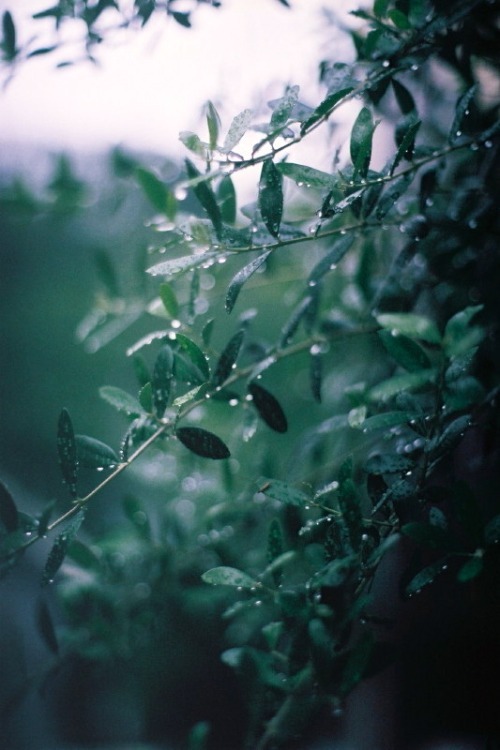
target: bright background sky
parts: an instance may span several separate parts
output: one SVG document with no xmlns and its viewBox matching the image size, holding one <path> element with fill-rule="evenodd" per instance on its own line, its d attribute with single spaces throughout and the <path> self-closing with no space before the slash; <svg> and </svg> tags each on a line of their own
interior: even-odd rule
<svg viewBox="0 0 500 750">
<path fill-rule="evenodd" d="M 292 11 L 275 0 L 225 0 L 221 9 L 201 5 L 192 15 L 194 29 L 184 29 L 171 19 L 159 18 L 140 31 L 114 38 L 97 50 L 100 67 L 85 63 L 55 71 L 53 56 L 35 59 L 22 66 L 0 97 L 0 142 L 32 143 L 54 149 L 95 149 L 119 144 L 166 154 L 184 152 L 177 136 L 181 130 L 194 130 L 204 138 L 204 125 L 200 112 L 206 99 L 211 99 L 221 110 L 224 128 L 228 127 L 232 117 L 246 107 L 257 108 L 270 99 L 280 96 L 286 83 L 301 85 L 301 99 L 314 106 L 320 101 L 321 94 L 316 85 L 318 60 L 326 58 L 348 61 L 352 55 L 350 42 L 329 27 L 319 9 L 326 7 L 345 19 L 349 11 L 360 6 L 359 0 L 291 0 Z M 49 43 L 52 21 L 45 25 L 30 20 L 31 14 L 52 6 L 51 0 L 0 0 L 0 12 L 8 9 L 12 12 L 21 41 L 44 28 L 49 32 Z M 75 23 L 73 33 L 81 31 Z"/>
</svg>

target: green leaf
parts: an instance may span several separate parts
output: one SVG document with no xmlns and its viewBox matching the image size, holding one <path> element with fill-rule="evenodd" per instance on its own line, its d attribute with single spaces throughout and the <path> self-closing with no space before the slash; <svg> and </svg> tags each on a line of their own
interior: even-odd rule
<svg viewBox="0 0 500 750">
<path fill-rule="evenodd" d="M 312 270 L 308 278 L 308 285 L 313 286 L 319 282 L 326 273 L 335 269 L 337 265 L 342 259 L 351 247 L 354 241 L 354 235 L 346 235 L 333 240 L 330 250 L 325 257 L 320 260 Z"/>
<path fill-rule="evenodd" d="M 276 167 L 281 174 L 286 177 L 293 180 L 299 187 L 304 186 L 311 188 L 331 190 L 335 183 L 335 179 L 333 175 L 327 173 L 304 165 L 284 161 L 277 164 Z"/>
<path fill-rule="evenodd" d="M 415 417 L 414 413 L 403 411 L 392 411 L 375 415 L 365 419 L 361 426 L 362 426 L 363 432 L 371 432 L 380 429 L 388 429 L 403 424 L 407 424 Z"/>
<path fill-rule="evenodd" d="M 487 545 L 493 544 L 497 544 L 500 540 L 500 514 L 493 517 L 486 525 L 484 529 L 484 540 Z"/>
<path fill-rule="evenodd" d="M 181 131 L 179 134 L 179 139 L 184 145 L 188 149 L 193 153 L 202 158 L 207 158 L 208 152 L 208 144 L 202 141 L 196 133 L 189 131 Z"/>
<path fill-rule="evenodd" d="M 166 311 L 171 317 L 175 319 L 179 312 L 179 305 L 174 291 L 170 283 L 166 282 L 160 283 L 159 291 L 159 295 L 162 303 Z"/>
<path fill-rule="evenodd" d="M 299 88 L 298 86 L 287 87 L 287 89 L 284 96 L 277 102 L 272 114 L 269 129 L 270 133 L 274 135 L 281 131 L 290 119 L 293 110 L 298 100 Z"/>
<path fill-rule="evenodd" d="M 2 46 L 4 53 L 4 58 L 8 61 L 13 61 L 17 54 L 16 41 L 16 31 L 14 21 L 12 15 L 9 11 L 5 11 L 2 18 L 3 37 Z"/>
<path fill-rule="evenodd" d="M 132 396 L 120 388 L 113 386 L 103 386 L 99 388 L 99 395 L 116 409 L 128 416 L 138 417 L 144 414 L 144 411 L 137 399 Z"/>
<path fill-rule="evenodd" d="M 448 139 L 450 144 L 454 144 L 462 135 L 462 130 L 465 117 L 468 115 L 471 105 L 478 89 L 478 85 L 474 84 L 461 95 L 458 100 L 456 105 L 454 118 L 450 130 Z"/>
<path fill-rule="evenodd" d="M 267 542 L 267 557 L 268 563 L 272 566 L 283 554 L 284 542 L 282 529 L 278 519 L 273 518 L 269 527 Z M 266 569 L 267 572 L 272 574 L 275 585 L 279 585 L 282 579 L 282 574 L 281 565 L 272 567 L 272 570 Z"/>
<path fill-rule="evenodd" d="M 354 550 L 358 550 L 361 542 L 362 526 L 362 516 L 360 507 L 360 503 L 353 480 L 350 477 L 341 482 L 337 493 L 339 505 L 347 530 L 351 544 Z"/>
<path fill-rule="evenodd" d="M 57 441 L 57 446 L 59 461 L 64 482 L 68 485 L 68 488 L 72 497 L 76 499 L 77 493 L 77 487 L 76 483 L 78 462 L 75 437 L 72 422 L 69 414 L 66 409 L 62 409 L 58 422 Z"/>
<path fill-rule="evenodd" d="M 42 574 L 42 586 L 52 582 L 55 576 L 65 559 L 68 548 L 75 537 L 84 519 L 85 513 L 81 508 L 76 514 L 74 518 L 68 525 L 64 531 L 57 536 L 50 552 Z"/>
<path fill-rule="evenodd" d="M 422 340 L 432 344 L 441 344 L 441 337 L 435 323 L 428 318 L 423 316 L 411 313 L 385 313 L 376 316 L 377 322 L 384 328 L 409 337 Z"/>
<path fill-rule="evenodd" d="M 234 224 L 236 217 L 237 207 L 236 192 L 232 178 L 228 175 L 225 175 L 221 181 L 217 189 L 217 198 L 220 206 L 221 216 L 223 221 L 228 224 Z"/>
<path fill-rule="evenodd" d="M 183 444 L 187 448 L 194 453 L 200 456 L 217 460 L 228 458 L 231 455 L 229 449 L 221 439 L 212 433 L 201 428 L 193 427 L 179 427 L 176 432 L 176 436 Z"/>
<path fill-rule="evenodd" d="M 3 482 L 0 481 L 0 520 L 5 529 L 8 533 L 15 532 L 19 526 L 19 518 L 17 508 L 14 500 L 11 494 L 6 487 Z"/>
<path fill-rule="evenodd" d="M 433 583 L 436 578 L 445 571 L 447 570 L 447 565 L 448 557 L 446 556 L 431 564 L 423 569 L 411 579 L 405 589 L 405 595 L 410 597 L 421 592 L 423 588 Z"/>
<path fill-rule="evenodd" d="M 286 432 L 288 428 L 287 420 L 282 408 L 276 398 L 263 387 L 252 381 L 248 386 L 248 392 L 252 397 L 252 402 L 261 417 L 266 424 L 275 431 L 282 433 Z"/>
<path fill-rule="evenodd" d="M 324 101 L 315 109 L 311 115 L 301 126 L 301 135 L 303 135 L 315 125 L 320 120 L 329 116 L 339 102 L 346 98 L 353 90 L 353 86 L 349 86 L 328 95 Z"/>
<path fill-rule="evenodd" d="M 225 305 L 226 310 L 229 314 L 234 306 L 241 290 L 246 282 L 264 263 L 271 253 L 273 251 L 269 250 L 262 253 L 256 258 L 242 268 L 231 280 L 226 294 Z"/>
<path fill-rule="evenodd" d="M 407 174 L 399 177 L 387 188 L 384 190 L 376 208 L 375 216 L 379 220 L 383 219 L 399 199 L 407 190 L 412 180 L 413 176 L 412 174 Z"/>
<path fill-rule="evenodd" d="M 282 176 L 271 159 L 267 159 L 263 162 L 259 185 L 259 191 L 258 202 L 263 222 L 271 235 L 278 238 L 283 209 L 283 205 Z"/>
<path fill-rule="evenodd" d="M 235 367 L 236 363 L 244 337 L 244 331 L 240 330 L 232 337 L 221 354 L 217 362 L 212 378 L 212 382 L 215 387 L 221 386 L 227 379 Z"/>
<path fill-rule="evenodd" d="M 401 11 L 397 9 L 392 9 L 387 14 L 390 19 L 397 28 L 403 30 L 411 30 L 412 27 L 409 21 L 407 16 Z"/>
<path fill-rule="evenodd" d="M 153 411 L 153 395 L 152 386 L 151 382 L 147 382 L 140 390 L 139 395 L 139 401 L 141 405 L 145 412 L 150 413 Z"/>
<path fill-rule="evenodd" d="M 407 88 L 397 80 L 393 78 L 391 82 L 397 102 L 402 114 L 407 115 L 414 111 L 416 109 L 413 97 Z"/>
<path fill-rule="evenodd" d="M 257 481 L 259 487 L 258 491 L 286 505 L 290 505 L 300 507 L 306 507 L 310 502 L 310 497 L 303 492 L 297 489 L 292 487 L 286 483 L 275 479 L 268 479 L 264 477 L 260 477 Z"/>
<path fill-rule="evenodd" d="M 153 276 L 169 276 L 197 268 L 203 267 L 206 264 L 213 263 L 216 258 L 220 256 L 219 251 L 210 251 L 197 255 L 184 256 L 161 262 L 147 269 L 146 272 Z"/>
<path fill-rule="evenodd" d="M 201 575 L 204 582 L 214 586 L 221 585 L 239 588 L 253 589 L 260 587 L 260 583 L 242 571 L 233 567 L 223 566 L 210 569 Z"/>
<path fill-rule="evenodd" d="M 209 379 L 210 375 L 209 363 L 205 355 L 195 342 L 185 335 L 180 333 L 176 333 L 170 344 L 175 350 L 180 352 L 185 355 L 194 366 L 198 374 L 199 379 L 201 374 L 201 382 L 205 382 Z M 177 377 L 177 360 L 174 367 L 174 371 Z"/>
<path fill-rule="evenodd" d="M 168 404 L 170 396 L 173 375 L 174 357 L 171 347 L 165 344 L 159 351 L 154 364 L 151 384 L 152 390 L 153 403 L 158 417 L 162 417 Z"/>
<path fill-rule="evenodd" d="M 110 297 L 115 297 L 116 298 L 120 296 L 120 291 L 116 272 L 110 254 L 103 250 L 98 250 L 95 255 L 95 259 L 98 277 L 100 282 Z"/>
<path fill-rule="evenodd" d="M 245 109 L 233 118 L 228 132 L 224 141 L 223 150 L 227 152 L 231 151 L 241 139 L 249 127 L 251 121 L 253 116 L 253 111 L 250 109 Z"/>
<path fill-rule="evenodd" d="M 194 185 L 192 189 L 196 197 L 206 212 L 214 228 L 215 233 L 218 239 L 221 239 L 222 223 L 222 216 L 214 194 L 208 182 L 204 181 Z M 185 161 L 188 178 L 191 180 L 202 175 L 190 160 L 186 159 Z"/>
<path fill-rule="evenodd" d="M 370 388 L 367 394 L 367 398 L 372 401 L 386 400 L 402 392 L 419 388 L 433 382 L 437 374 L 432 370 L 421 370 L 423 371 L 412 373 L 407 373 L 391 377 Z"/>
<path fill-rule="evenodd" d="M 135 171 L 136 177 L 145 195 L 156 209 L 161 213 L 166 214 L 169 190 L 168 188 L 153 172 L 142 167 L 137 167 Z"/>
<path fill-rule="evenodd" d="M 445 327 L 443 339 L 443 344 L 446 354 L 450 357 L 456 357 L 462 355 L 470 349 L 476 346 L 484 337 L 484 333 L 483 329 L 477 326 L 470 326 L 471 320 L 483 309 L 483 305 L 470 306 L 457 313 L 449 319 Z"/>
<path fill-rule="evenodd" d="M 373 5 L 373 9 L 374 15 L 378 18 L 382 18 L 386 16 L 388 8 L 392 0 L 375 0 Z"/>
<path fill-rule="evenodd" d="M 75 438 L 78 461 L 80 465 L 90 468 L 101 468 L 106 467 L 113 468 L 119 463 L 119 459 L 111 447 L 98 440 L 88 436 L 82 435 L 76 435 Z"/>
<path fill-rule="evenodd" d="M 390 174 L 392 175 L 403 158 L 404 159 L 411 160 L 413 156 L 413 152 L 416 136 L 421 125 L 421 120 L 417 120 L 411 122 L 405 130 L 401 140 L 395 157 L 390 169 Z"/>
<path fill-rule="evenodd" d="M 480 575 L 484 568 L 484 562 L 482 556 L 475 555 L 468 560 L 467 560 L 457 573 L 457 580 L 462 583 L 464 583 L 473 579 Z"/>
<path fill-rule="evenodd" d="M 187 28 L 191 28 L 190 14 L 188 13 L 173 11 L 169 11 L 169 13 L 180 26 Z"/>
<path fill-rule="evenodd" d="M 323 367 L 323 357 L 320 350 L 316 351 L 314 345 L 310 350 L 309 380 L 310 382 L 311 394 L 316 402 L 321 403 L 321 391 Z"/>
<path fill-rule="evenodd" d="M 397 333 L 396 334 L 386 329 L 378 332 L 378 334 L 384 346 L 393 359 L 400 365 L 410 372 L 417 372 L 424 369 L 428 369 L 432 366 L 430 360 L 423 348 L 407 336 Z"/>
<path fill-rule="evenodd" d="M 220 117 L 214 105 L 211 101 L 207 101 L 207 109 L 206 116 L 209 135 L 209 145 L 211 150 L 214 150 L 217 146 L 220 127 Z"/>
<path fill-rule="evenodd" d="M 351 132 L 350 143 L 350 154 L 355 169 L 364 179 L 367 175 L 371 159 L 373 134 L 377 123 L 374 123 L 371 111 L 364 106 L 360 111 L 355 121 Z"/>
</svg>

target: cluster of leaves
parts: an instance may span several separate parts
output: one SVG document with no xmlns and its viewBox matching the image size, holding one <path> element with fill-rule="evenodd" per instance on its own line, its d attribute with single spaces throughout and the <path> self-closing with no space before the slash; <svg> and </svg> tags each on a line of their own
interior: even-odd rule
<svg viewBox="0 0 500 750">
<path fill-rule="evenodd" d="M 289 86 L 262 124 L 249 109 L 235 116 L 222 139 L 220 118 L 213 104 L 206 105 L 208 139 L 184 131 L 180 139 L 193 156 L 185 162 L 185 183 L 199 205 L 198 215 L 183 211 L 173 188 L 144 166 L 132 171 L 158 215 L 151 224 L 166 231 L 166 241 L 150 246 L 157 259 L 146 271 L 158 287 L 146 310 L 165 324 L 129 346 L 138 386 L 135 395 L 110 385 L 101 388 L 101 397 L 128 421 L 117 452 L 94 438 L 75 435 L 67 410 L 60 414 L 57 439 L 60 464 L 71 506 L 50 523 L 52 506 L 35 520 L 21 515 L 5 487 L 0 495 L 3 559 L 7 567 L 36 539 L 65 524 L 55 541 L 44 571 L 44 582 L 52 581 L 67 553 L 80 568 L 91 569 L 93 585 L 84 591 L 98 611 L 108 567 L 75 538 L 89 500 L 154 444 L 158 460 L 186 449 L 198 457 L 220 460 L 226 471 L 212 508 L 202 504 L 187 544 L 192 556 L 202 543 L 210 548 L 212 565 L 202 571 L 202 582 L 228 593 L 223 619 L 227 626 L 224 662 L 238 672 L 248 698 L 247 746 L 264 750 L 306 735 L 314 715 L 337 710 L 356 683 L 385 666 L 391 653 L 378 629 L 385 616 L 369 593 L 385 553 L 404 539 L 411 555 L 401 577 L 401 594 L 407 599 L 445 574 L 453 585 L 466 585 L 496 563 L 494 549 L 500 538 L 500 509 L 491 494 L 483 497 L 453 469 L 453 459 L 465 439 L 471 440 L 477 461 L 485 461 L 476 437 L 494 426 L 494 404 L 498 394 L 498 366 L 490 344 L 497 335 L 495 288 L 499 263 L 484 256 L 495 244 L 494 174 L 500 129 L 491 112 L 480 108 L 479 81 L 470 81 L 458 95 L 446 131 L 432 118 L 432 102 L 420 101 L 422 68 L 460 46 L 463 31 L 475 12 L 493 12 L 488 2 L 457 2 L 450 13 L 442 13 L 426 0 L 376 0 L 373 10 L 355 13 L 367 26 L 352 34 L 358 60 L 351 65 L 325 60 L 319 69 L 326 96 L 315 108 L 300 101 L 298 86 Z M 331 172 L 288 160 L 288 151 L 348 105 L 354 113 L 346 155 L 339 151 Z M 238 208 L 234 178 L 245 168 L 260 170 L 254 203 Z M 383 165 L 373 166 L 378 124 L 390 125 L 395 145 Z M 87 494 L 79 493 L 78 466 L 106 469 L 111 473 Z M 92 633 L 101 646 L 113 650 L 123 643 L 101 617 Z M 141 536 L 150 523 L 142 507 L 129 503 L 128 511 Z M 70 577 L 69 616 L 88 610 L 73 603 L 82 594 Z M 158 3 L 135 3 L 144 23 Z M 125 313 L 115 310 L 97 325 L 114 326 Z M 145 544 L 141 559 L 157 560 L 158 546 Z M 244 468 L 243 480 L 231 463 L 228 442 Z M 224 437 L 197 425 L 214 418 Z M 248 155 L 242 145 L 253 131 L 259 134 Z M 239 307 L 241 312 L 231 335 L 224 332 Z M 156 596 L 161 577 L 146 581 Z M 276 457 L 286 444 L 289 464 Z M 95 621 L 83 614 L 84 631 Z M 285 378 L 301 386 L 281 387 Z M 272 433 L 257 429 L 259 419 Z"/>
</svg>

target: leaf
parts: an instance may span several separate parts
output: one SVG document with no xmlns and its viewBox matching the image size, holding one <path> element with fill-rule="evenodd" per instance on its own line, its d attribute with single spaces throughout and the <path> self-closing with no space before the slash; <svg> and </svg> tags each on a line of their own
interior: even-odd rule
<svg viewBox="0 0 500 750">
<path fill-rule="evenodd" d="M 362 424 L 362 428 L 365 433 L 381 429 L 388 429 L 403 424 L 407 424 L 415 417 L 414 413 L 402 411 L 393 411 L 389 412 L 386 412 L 372 416 L 364 420 Z"/>
<path fill-rule="evenodd" d="M 99 388 L 99 395 L 116 409 L 128 416 L 139 417 L 145 413 L 138 400 L 120 388 L 113 386 L 103 386 Z"/>
<path fill-rule="evenodd" d="M 120 296 L 119 286 L 116 272 L 109 254 L 103 250 L 96 251 L 95 260 L 99 280 L 109 296 L 116 298 Z"/>
<path fill-rule="evenodd" d="M 388 8 L 392 0 L 375 0 L 373 6 L 373 12 L 378 18 L 382 18 L 386 16 Z"/>
<path fill-rule="evenodd" d="M 262 253 L 256 258 L 242 268 L 231 280 L 226 294 L 225 305 L 226 310 L 229 314 L 234 306 L 241 290 L 243 286 L 246 282 L 264 263 L 271 253 L 273 251 L 269 250 Z"/>
<path fill-rule="evenodd" d="M 196 133 L 189 131 L 181 131 L 179 134 L 179 140 L 183 143 L 185 147 L 198 156 L 205 159 L 208 154 L 208 144 L 202 141 Z"/>
<path fill-rule="evenodd" d="M 313 286 L 319 282 L 326 273 L 335 269 L 337 265 L 343 258 L 354 242 L 354 235 L 348 235 L 335 239 L 331 245 L 331 249 L 324 258 L 321 259 L 312 270 L 308 278 L 308 285 Z"/>
<path fill-rule="evenodd" d="M 413 152 L 416 136 L 421 125 L 421 120 L 417 120 L 408 125 L 401 140 L 395 157 L 390 169 L 390 174 L 392 175 L 402 159 L 412 160 Z"/>
<path fill-rule="evenodd" d="M 229 224 L 235 224 L 237 207 L 236 194 L 233 181 L 229 175 L 225 175 L 219 184 L 217 191 L 217 198 L 220 206 L 221 216 L 223 221 Z"/>
<path fill-rule="evenodd" d="M 393 359 L 400 365 L 410 372 L 417 372 L 423 369 L 428 369 L 432 366 L 430 360 L 423 348 L 407 336 L 397 333 L 396 335 L 388 329 L 377 332 L 384 346 Z"/>
<path fill-rule="evenodd" d="M 200 456 L 217 460 L 228 458 L 231 455 L 229 449 L 221 439 L 212 433 L 201 428 L 193 427 L 179 427 L 176 432 L 176 436 L 183 444 L 187 448 L 194 453 Z"/>
<path fill-rule="evenodd" d="M 298 100 L 299 88 L 298 86 L 289 86 L 286 90 L 285 95 L 277 101 L 272 114 L 269 128 L 270 134 L 274 136 L 282 130 L 287 123 Z"/>
<path fill-rule="evenodd" d="M 447 563 L 448 557 L 446 556 L 427 566 L 414 576 L 407 585 L 405 589 L 405 596 L 410 597 L 421 592 L 422 588 L 429 585 L 434 582 L 435 579 L 447 569 Z"/>
<path fill-rule="evenodd" d="M 215 233 L 218 239 L 221 239 L 222 223 L 221 213 L 214 194 L 208 182 L 201 182 L 193 186 L 193 191 L 196 197 L 206 212 L 214 228 Z M 185 161 L 188 178 L 191 180 L 202 175 L 190 160 L 186 159 Z"/>
<path fill-rule="evenodd" d="M 306 507 L 310 502 L 310 497 L 303 492 L 297 489 L 292 487 L 286 483 L 275 479 L 268 479 L 264 477 L 260 477 L 257 481 L 259 487 L 258 491 L 263 493 L 268 496 L 285 504 L 300 507 Z"/>
<path fill-rule="evenodd" d="M 174 357 L 171 347 L 165 344 L 159 351 L 154 364 L 151 384 L 152 390 L 153 403 L 158 417 L 162 417 L 168 404 L 170 396 L 173 375 Z"/>
<path fill-rule="evenodd" d="M 199 379 L 201 374 L 201 382 L 207 381 L 210 376 L 210 371 L 208 361 L 205 355 L 195 342 L 184 334 L 176 333 L 175 337 L 170 344 L 175 350 L 183 353 L 195 367 L 198 374 Z M 174 366 L 174 371 L 177 377 L 176 365 Z"/>
<path fill-rule="evenodd" d="M 240 330 L 232 337 L 221 354 L 217 362 L 212 378 L 212 382 L 215 387 L 221 386 L 227 379 L 235 367 L 236 363 L 244 337 L 244 331 Z"/>
<path fill-rule="evenodd" d="M 348 533 L 351 544 L 354 550 L 358 550 L 361 542 L 362 526 L 362 516 L 360 507 L 360 503 L 352 478 L 347 478 L 340 483 L 337 495 L 340 509 L 347 528 Z"/>
<path fill-rule="evenodd" d="M 448 138 L 449 143 L 453 144 L 461 137 L 464 119 L 469 114 L 470 107 L 477 92 L 478 88 L 477 84 L 474 84 L 461 95 L 458 100 L 456 105 L 454 118 L 450 130 Z"/>
<path fill-rule="evenodd" d="M 378 220 L 382 220 L 399 199 L 407 190 L 412 180 L 413 174 L 407 174 L 399 177 L 383 192 L 376 209 L 375 215 Z"/>
<path fill-rule="evenodd" d="M 223 149 L 226 152 L 230 152 L 237 144 L 241 139 L 247 130 L 253 117 L 253 111 L 250 109 L 245 109 L 233 118 L 224 142 Z"/>
<path fill-rule="evenodd" d="M 415 103 L 413 97 L 407 88 L 397 80 L 393 78 L 391 82 L 397 102 L 402 114 L 407 115 L 416 110 Z"/>
<path fill-rule="evenodd" d="M 145 195 L 156 209 L 161 213 L 166 214 L 169 191 L 167 187 L 153 172 L 142 167 L 136 167 L 135 174 L 138 181 Z"/>
<path fill-rule="evenodd" d="M 220 117 L 214 105 L 211 101 L 207 101 L 207 109 L 206 116 L 209 135 L 209 145 L 211 150 L 214 150 L 217 146 L 220 127 Z"/>
<path fill-rule="evenodd" d="M 395 454 L 389 453 L 377 454 L 368 459 L 365 465 L 365 470 L 369 473 L 376 475 L 391 474 L 395 474 L 407 471 L 412 468 L 413 462 L 409 458 Z"/>
<path fill-rule="evenodd" d="M 75 438 L 78 463 L 83 466 L 90 468 L 100 468 L 105 467 L 114 468 L 119 462 L 119 458 L 111 447 L 98 440 L 88 436 L 82 435 L 76 435 Z"/>
<path fill-rule="evenodd" d="M 180 26 L 187 28 L 191 28 L 190 15 L 189 13 L 185 13 L 174 11 L 169 11 L 169 13 Z"/>
<path fill-rule="evenodd" d="M 372 139 L 375 128 L 378 123 L 374 123 L 371 111 L 364 106 L 360 111 L 355 121 L 351 132 L 350 143 L 350 154 L 355 169 L 364 179 L 367 175 L 371 159 L 372 147 Z"/>
<path fill-rule="evenodd" d="M 420 339 L 432 344 L 441 344 L 441 337 L 435 323 L 428 318 L 423 316 L 411 313 L 385 313 L 376 316 L 377 322 L 384 328 L 412 338 Z"/>
<path fill-rule="evenodd" d="M 282 433 L 286 432 L 288 428 L 287 420 L 282 408 L 276 398 L 263 387 L 252 381 L 248 386 L 248 391 L 252 398 L 252 402 L 262 419 L 269 427 L 275 431 Z"/>
<path fill-rule="evenodd" d="M 484 330 L 477 326 L 470 326 L 471 320 L 483 309 L 483 305 L 470 306 L 458 312 L 449 319 L 445 327 L 443 339 L 443 344 L 445 351 L 449 357 L 456 357 L 462 355 L 470 349 L 476 346 L 481 341 L 484 336 Z"/>
<path fill-rule="evenodd" d="M 283 555 L 283 550 L 284 544 L 282 528 L 278 520 L 275 517 L 271 522 L 268 533 L 267 542 L 267 559 L 269 564 L 266 572 L 272 574 L 275 585 L 277 586 L 281 583 L 283 575 L 281 569 L 282 565 L 276 566 L 271 565 L 274 563 Z M 269 565 L 273 568 L 269 571 Z"/>
<path fill-rule="evenodd" d="M 313 346 L 310 350 L 309 380 L 312 396 L 316 402 L 321 403 L 321 391 L 323 367 L 323 357 L 320 350 L 316 351 Z"/>
<path fill-rule="evenodd" d="M 409 21 L 407 16 L 401 11 L 397 9 L 393 9 L 388 12 L 388 16 L 397 28 L 403 30 L 410 30 L 412 27 Z"/>
<path fill-rule="evenodd" d="M 57 445 L 60 466 L 64 481 L 68 486 L 71 496 L 76 499 L 77 493 L 76 479 L 77 477 L 77 455 L 75 437 L 72 422 L 69 414 L 66 409 L 62 409 L 58 422 Z"/>
<path fill-rule="evenodd" d="M 204 582 L 215 586 L 222 585 L 240 588 L 252 589 L 260 587 L 260 583 L 242 571 L 233 567 L 223 566 L 219 566 L 211 569 L 202 574 L 201 578 Z"/>
<path fill-rule="evenodd" d="M 440 527 L 429 523 L 417 522 L 409 522 L 401 527 L 401 533 L 410 538 L 419 544 L 432 549 L 447 549 L 450 541 L 448 533 Z"/>
<path fill-rule="evenodd" d="M 259 185 L 259 191 L 258 202 L 261 215 L 264 223 L 271 235 L 278 238 L 283 209 L 282 175 L 276 167 L 272 159 L 267 159 L 263 162 Z"/>
<path fill-rule="evenodd" d="M 9 11 L 5 11 L 2 18 L 3 38 L 2 45 L 5 59 L 8 61 L 13 61 L 17 54 L 16 41 L 16 31 L 14 21 L 12 15 Z"/>
<path fill-rule="evenodd" d="M 421 370 L 423 371 L 412 373 L 406 373 L 389 378 L 370 388 L 367 394 L 367 398 L 371 401 L 387 400 L 392 397 L 407 390 L 412 390 L 423 386 L 434 381 L 436 374 L 433 370 Z"/>
<path fill-rule="evenodd" d="M 275 166 L 281 174 L 286 177 L 293 180 L 299 187 L 304 186 L 311 188 L 331 190 L 335 183 L 335 179 L 333 175 L 324 172 L 305 165 L 282 161 Z"/>
<path fill-rule="evenodd" d="M 53 622 L 47 603 L 43 600 L 39 600 L 36 609 L 36 620 L 37 628 L 45 643 L 52 653 L 58 654 L 59 646 Z"/>
<path fill-rule="evenodd" d="M 493 517 L 486 525 L 484 529 L 484 540 L 487 545 L 496 544 L 500 541 L 500 514 Z"/>
<path fill-rule="evenodd" d="M 159 295 L 162 303 L 167 313 L 173 318 L 177 317 L 179 310 L 179 305 L 174 291 L 170 283 L 166 282 L 160 283 L 159 291 Z"/>
<path fill-rule="evenodd" d="M 290 342 L 297 330 L 300 323 L 306 316 L 309 310 L 313 305 L 315 299 L 312 293 L 304 297 L 295 308 L 289 318 L 284 325 L 281 332 L 281 337 L 279 343 L 280 348 L 285 346 Z"/>
<path fill-rule="evenodd" d="M 350 86 L 328 95 L 324 101 L 314 110 L 312 114 L 301 126 L 301 135 L 303 135 L 315 125 L 320 120 L 329 116 L 339 102 L 349 95 L 353 90 L 354 87 Z"/>
<path fill-rule="evenodd" d="M 81 508 L 76 514 L 74 518 L 68 525 L 64 531 L 57 536 L 50 552 L 42 574 L 41 586 L 43 586 L 52 582 L 57 572 L 64 561 L 68 548 L 75 537 L 84 519 L 85 513 Z"/>
<path fill-rule="evenodd" d="M 5 529 L 8 533 L 15 532 L 19 526 L 19 518 L 17 508 L 14 500 L 11 494 L 6 487 L 3 482 L 0 481 L 0 520 Z"/>
<path fill-rule="evenodd" d="M 210 251 L 197 255 L 184 256 L 161 262 L 147 269 L 146 272 L 153 276 L 169 276 L 193 269 L 202 267 L 206 264 L 213 262 L 221 254 L 217 251 Z"/>
<path fill-rule="evenodd" d="M 468 560 L 467 560 L 457 573 L 457 580 L 462 583 L 464 583 L 475 578 L 480 575 L 484 568 L 484 562 L 482 556 L 475 555 Z"/>
</svg>

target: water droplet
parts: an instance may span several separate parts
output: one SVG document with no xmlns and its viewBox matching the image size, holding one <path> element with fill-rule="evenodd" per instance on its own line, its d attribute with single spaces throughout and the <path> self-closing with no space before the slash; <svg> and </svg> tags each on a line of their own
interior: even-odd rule
<svg viewBox="0 0 500 750">
<path fill-rule="evenodd" d="M 184 200 L 187 196 L 187 191 L 184 187 L 178 186 L 174 191 L 175 198 L 180 201 Z"/>
<path fill-rule="evenodd" d="M 181 327 L 181 321 L 177 320 L 178 319 L 173 319 L 171 322 L 171 326 L 172 328 L 177 329 Z"/>
<path fill-rule="evenodd" d="M 382 67 L 387 68 L 390 66 L 390 61 L 388 60 L 384 60 L 382 63 Z"/>
<path fill-rule="evenodd" d="M 303 181 L 299 181 L 296 183 L 298 187 L 300 187 L 304 186 L 304 182 Z"/>
<path fill-rule="evenodd" d="M 425 203 L 427 207 L 430 207 L 434 205 L 434 200 L 430 197 L 426 199 Z"/>
<path fill-rule="evenodd" d="M 469 228 L 474 229 L 476 229 L 478 225 L 477 221 L 474 219 L 470 219 L 468 223 Z"/>
<path fill-rule="evenodd" d="M 471 144 L 470 149 L 473 151 L 477 151 L 479 149 L 479 145 L 475 142 Z"/>
<path fill-rule="evenodd" d="M 414 72 L 416 72 L 419 68 L 418 64 L 412 64 L 410 69 Z"/>
<path fill-rule="evenodd" d="M 486 140 L 484 143 L 485 148 L 490 149 L 488 148 L 492 148 L 493 144 L 491 140 Z"/>
<path fill-rule="evenodd" d="M 455 134 L 455 135 L 458 139 L 462 134 L 462 131 L 461 130 L 457 130 Z"/>
<path fill-rule="evenodd" d="M 227 258 L 224 256 L 222 256 L 218 258 L 217 261 L 218 264 L 224 264 L 226 262 Z"/>
<path fill-rule="evenodd" d="M 233 398 L 229 400 L 229 405 L 232 407 L 234 407 L 238 405 L 239 401 L 237 398 Z"/>
</svg>

